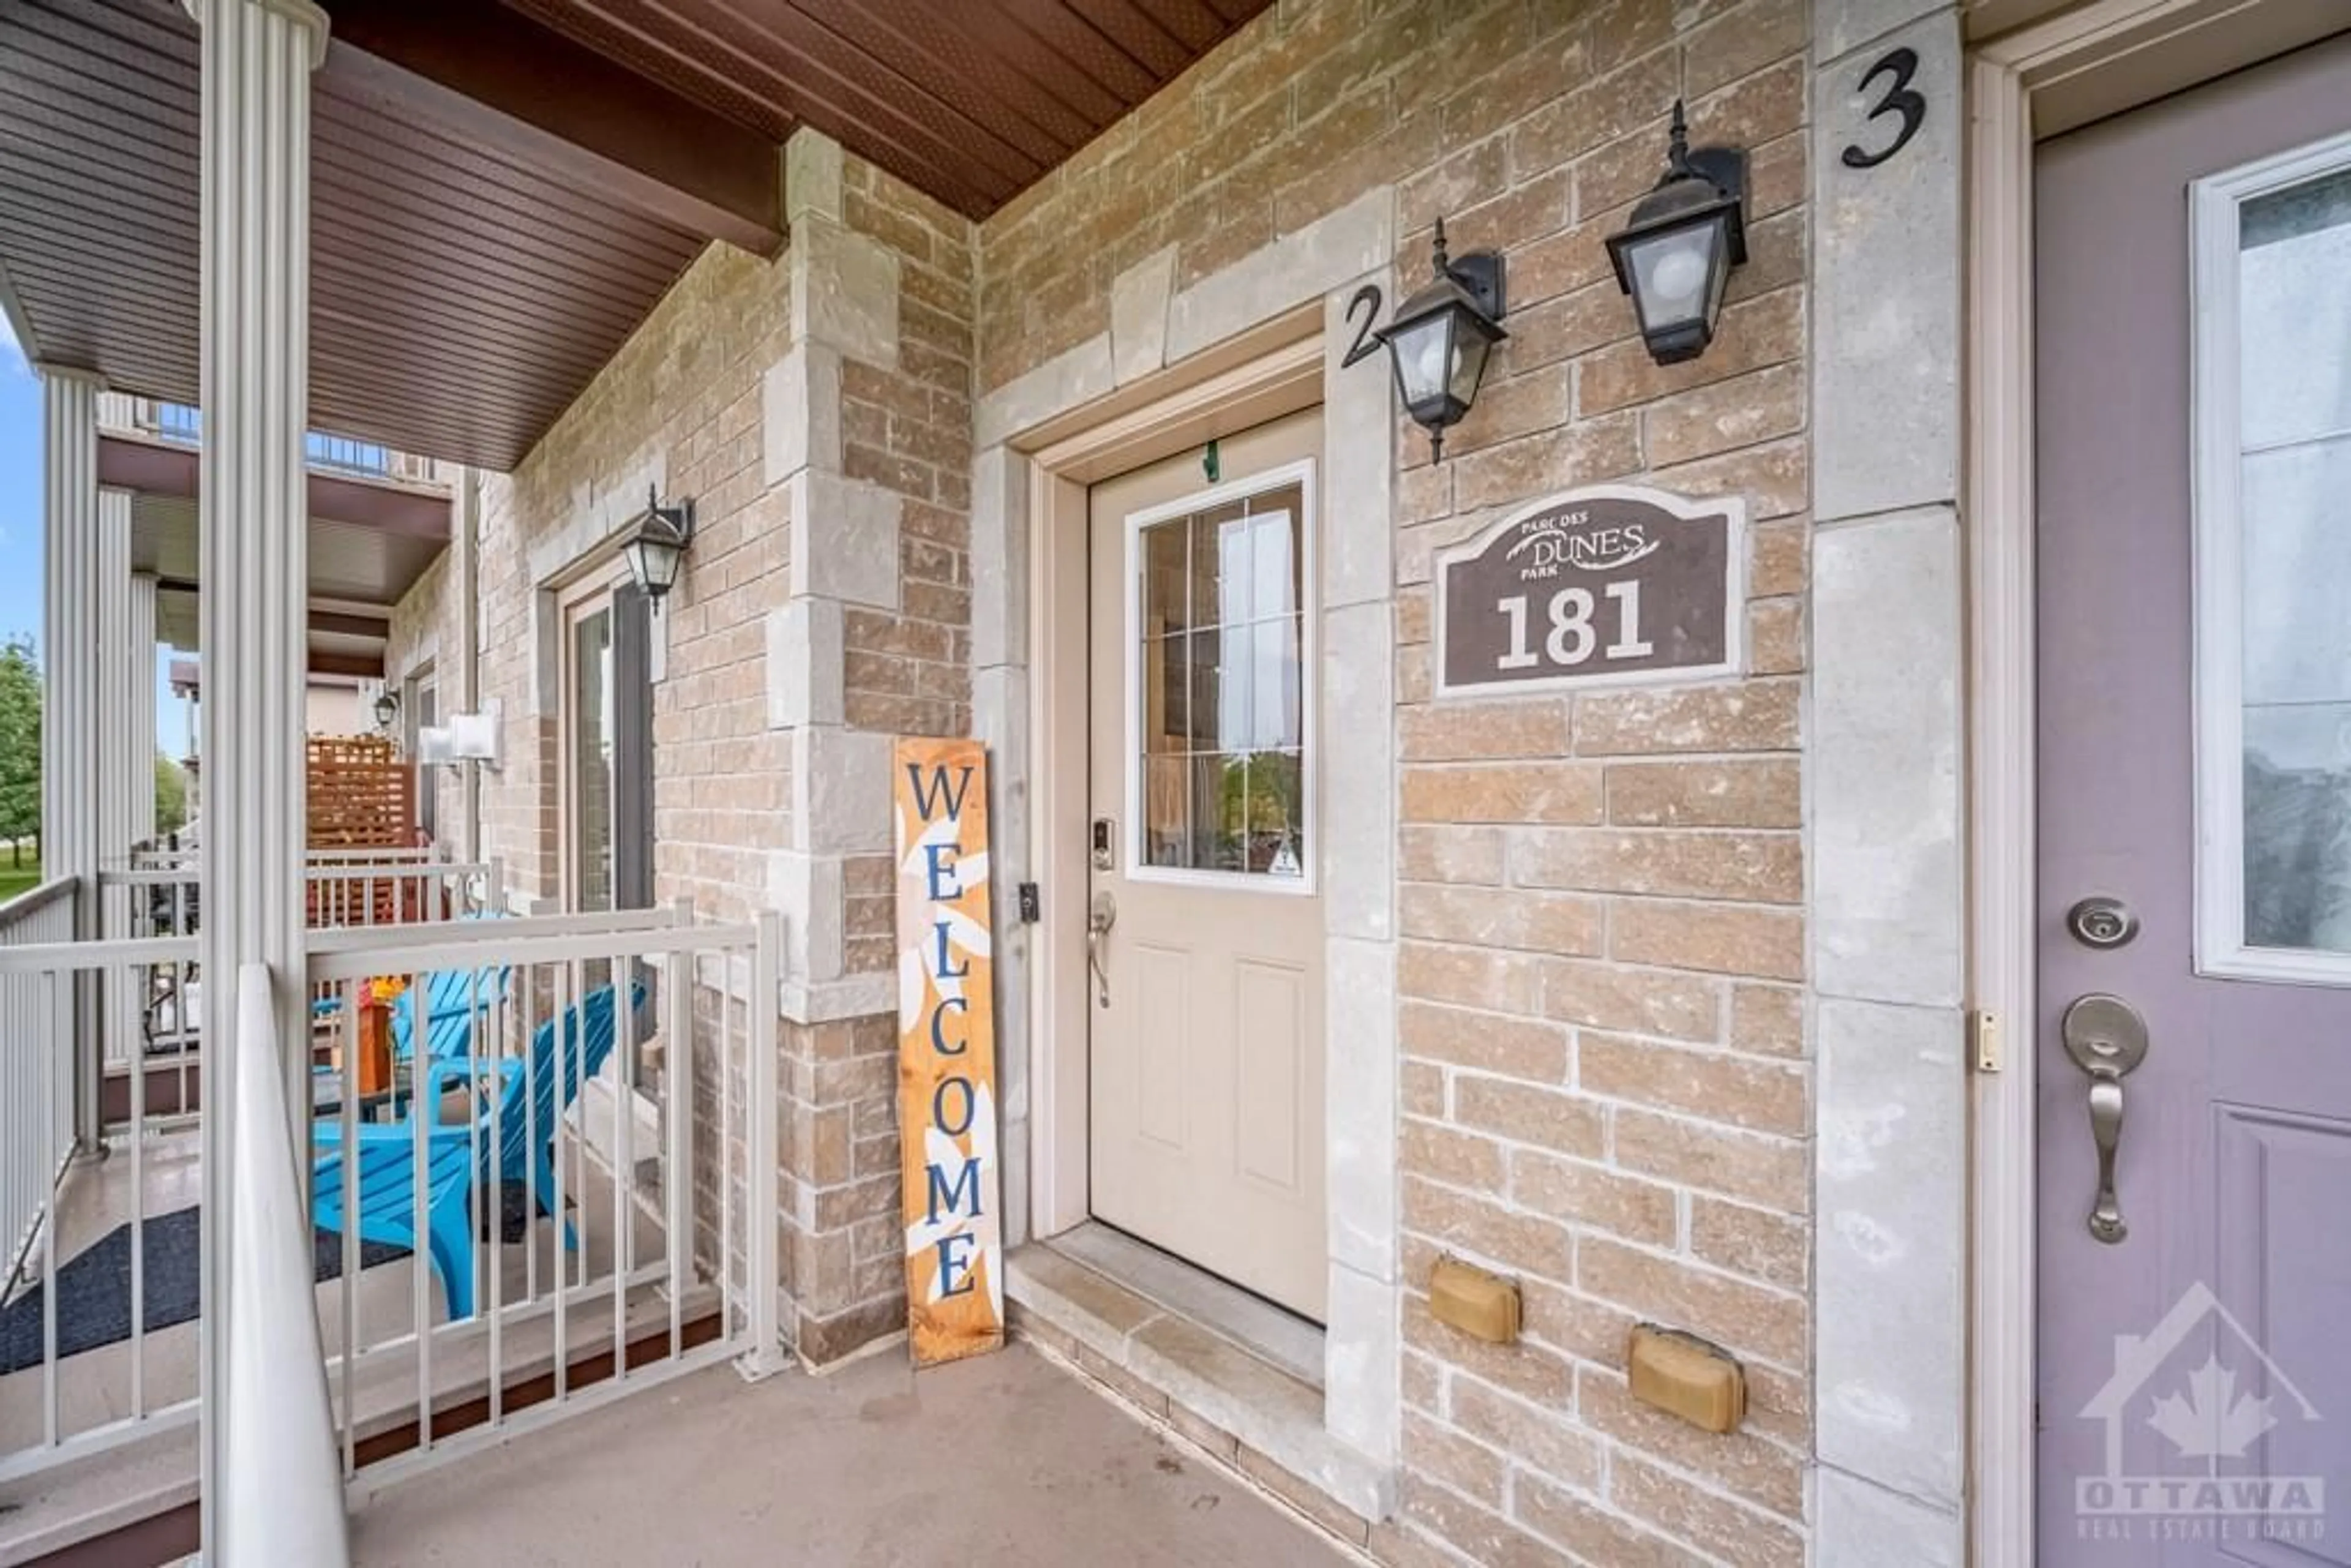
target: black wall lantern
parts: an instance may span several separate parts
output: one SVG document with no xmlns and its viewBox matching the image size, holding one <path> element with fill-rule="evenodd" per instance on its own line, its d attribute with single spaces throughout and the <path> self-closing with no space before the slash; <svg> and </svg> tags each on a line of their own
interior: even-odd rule
<svg viewBox="0 0 2351 1568">
<path fill-rule="evenodd" d="M 379 729 L 389 733 L 399 716 L 400 705 L 398 695 L 387 687 L 375 699 L 372 705 L 372 713 Z"/>
<path fill-rule="evenodd" d="M 664 599 L 674 584 L 694 530 L 694 511 L 691 500 L 666 508 L 659 504 L 657 489 L 649 486 L 648 507 L 621 547 L 635 582 L 655 604 Z"/>
<path fill-rule="evenodd" d="M 1435 226 L 1432 281 L 1401 303 L 1389 325 L 1376 335 L 1392 353 L 1398 389 L 1410 416 L 1430 433 L 1432 462 L 1440 460 L 1444 431 L 1464 417 L 1474 402 L 1493 346 L 1510 336 L 1498 323 L 1506 308 L 1504 261 L 1499 252 L 1476 252 L 1453 261 L 1448 256 L 1442 219 Z"/>
<path fill-rule="evenodd" d="M 1729 271 L 1747 260 L 1742 214 L 1749 158 L 1743 150 L 1717 147 L 1689 149 L 1683 107 L 1677 100 L 1672 119 L 1668 169 L 1656 186 L 1635 205 L 1627 227 L 1605 240 L 1620 287 L 1632 297 L 1644 340 L 1654 361 L 1662 365 L 1695 359 L 1711 343 Z"/>
</svg>

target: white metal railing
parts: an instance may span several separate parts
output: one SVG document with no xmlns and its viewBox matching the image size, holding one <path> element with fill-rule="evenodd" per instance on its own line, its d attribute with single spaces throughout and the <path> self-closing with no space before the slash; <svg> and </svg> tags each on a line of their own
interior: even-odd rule
<svg viewBox="0 0 2351 1568">
<path fill-rule="evenodd" d="M 371 477 L 394 476 L 399 459 L 403 455 L 378 444 L 313 430 L 306 439 L 306 459 L 312 468 Z"/>
<path fill-rule="evenodd" d="M 324 850 L 310 852 L 306 860 L 306 924 L 311 927 L 389 924 L 455 917 L 496 906 L 503 894 L 501 865 L 496 861 L 460 862 L 442 860 L 431 850 Z M 131 935 L 183 934 L 196 929 L 200 915 L 201 854 L 193 851 L 149 851 L 135 856 L 131 866 L 100 869 L 100 887 L 145 890 L 131 899 Z"/>
<path fill-rule="evenodd" d="M 306 865 L 314 866 L 361 863 L 395 865 L 416 864 L 447 860 L 444 851 L 437 846 L 332 846 L 309 848 L 305 853 Z M 182 843 L 176 836 L 164 841 L 135 844 L 123 866 L 109 865 L 108 869 L 155 870 L 199 864 L 203 852 L 200 843 Z"/>
<path fill-rule="evenodd" d="M 305 461 L 314 469 L 371 478 L 384 478 L 423 484 L 446 484 L 447 478 L 434 459 L 392 449 L 382 444 L 329 432 L 311 430 L 305 438 Z M 174 444 L 199 446 L 203 441 L 203 421 L 200 410 L 186 404 L 117 393 L 100 393 L 99 422 L 101 429 L 130 432 Z"/>
<path fill-rule="evenodd" d="M 309 927 L 369 926 L 464 918 L 503 907 L 502 867 L 496 861 L 464 862 L 438 860 L 431 850 L 348 851 L 311 851 L 305 873 L 306 922 Z M 202 981 L 192 972 L 167 967 L 146 975 L 112 977 L 108 988 L 104 1071 L 120 1076 L 136 1058 L 152 1071 L 193 1071 L 202 1023 Z M 109 936 L 139 937 L 194 935 L 201 930 L 201 863 L 193 858 L 99 873 Z"/>
<path fill-rule="evenodd" d="M 202 988 L 192 943 L 185 956 L 106 970 L 99 982 L 101 1036 L 80 1043 L 80 1049 L 99 1051 L 100 1104 L 95 1116 L 99 1128 L 130 1126 L 141 1134 L 193 1114 L 199 1084 Z M 101 934 L 106 941 L 194 937 L 198 932 L 199 866 L 192 861 L 176 867 L 99 871 Z"/>
<path fill-rule="evenodd" d="M 455 919 L 500 907 L 502 873 L 496 862 L 317 861 L 308 863 L 305 873 L 308 902 L 307 925 L 312 929 Z"/>
<path fill-rule="evenodd" d="M 756 1375 L 779 1367 L 776 1018 L 778 943 L 775 921 L 700 923 L 682 905 L 667 910 L 315 930 L 307 935 L 308 982 L 334 1003 L 310 1040 L 266 1050 L 279 1076 L 240 1064 L 235 1136 L 284 1116 L 247 1103 L 265 1078 L 308 1078 L 317 1111 L 312 1157 L 263 1149 L 258 1178 L 238 1166 L 239 1203 L 273 1173 L 282 1187 L 269 1219 L 234 1221 L 237 1243 L 286 1229 L 282 1205 L 307 1206 L 327 1239 L 314 1247 L 316 1326 L 347 1494 L 359 1499 L 397 1478 L 730 1356 Z M 179 1315 L 151 1315 L 156 1270 L 178 1266 L 150 1239 L 160 1226 L 193 1238 L 187 1209 L 199 1202 L 198 1126 L 148 1114 L 145 1074 L 132 1073 L 128 1117 L 105 1164 L 70 1167 L 11 1300 L 41 1291 L 33 1357 L 0 1363 L 0 1486 L 195 1421 L 199 1396 L 192 1294 Z M 0 998 L 26 983 L 44 996 L 63 993 L 77 976 L 194 964 L 197 938 L 173 936 L 120 941 L 0 946 Z M 64 1343 L 57 1291 L 62 1270 L 116 1229 L 128 1229 L 130 1333 L 110 1343 Z M 67 1074 L 74 1045 L 50 1016 L 9 1049 L 47 1063 L 34 1075 L 45 1086 Z M 409 1051 L 376 1051 L 376 983 L 398 978 Z M 71 1145 L 70 1119 L 51 1117 L 37 1137 L 42 1165 L 54 1171 Z M 404 1239 L 344 1219 L 339 1194 L 355 1186 L 361 1213 L 404 1221 Z M 428 1004 L 454 989 L 462 1030 L 437 1028 Z M 267 1335 L 270 1354 L 301 1359 L 302 1338 Z"/>
<path fill-rule="evenodd" d="M 155 1225 L 172 1228 L 164 1246 L 184 1260 L 193 1250 L 188 1211 L 198 1202 L 204 984 L 198 963 L 199 864 L 170 851 L 173 863 L 99 872 L 109 936 L 97 942 L 74 942 L 73 883 L 55 883 L 0 907 L 0 1203 L 13 1272 L 0 1276 L 0 1302 L 39 1316 L 36 1355 L 0 1335 L 0 1481 L 188 1423 L 196 1410 L 195 1362 L 188 1351 L 151 1352 L 156 1333 L 192 1333 L 168 1306 L 162 1322 L 150 1322 L 147 1267 Z M 380 864 L 332 851 L 306 873 L 312 913 L 365 918 L 390 913 L 468 912 L 496 894 L 496 866 L 441 862 L 404 849 Z M 130 1333 L 89 1352 L 59 1338 L 52 1284 L 61 1265 L 117 1230 L 126 1231 Z M 101 1031 L 77 1029 L 76 996 L 99 998 Z M 105 1164 L 67 1168 L 82 1140 L 107 1145 Z"/>
<path fill-rule="evenodd" d="M 312 866 L 360 862 L 395 864 L 438 861 L 446 858 L 439 848 L 431 846 L 407 847 L 351 846 L 348 847 L 313 847 L 306 852 L 306 862 Z"/>
<path fill-rule="evenodd" d="M 357 1492 L 728 1356 L 762 1374 L 778 1364 L 775 1047 L 778 938 L 773 916 L 734 925 L 702 923 L 678 909 L 508 919 L 486 933 L 430 926 L 313 931 L 308 940 L 311 981 L 335 995 L 335 1061 L 315 1171 L 320 1226 L 340 1237 L 340 1266 L 323 1311 L 345 1474 Z M 371 1085 L 366 993 L 388 976 L 404 977 L 408 1038 L 427 1039 L 431 995 L 455 990 L 469 1039 L 459 1055 L 414 1051 Z M 441 1239 L 407 1261 L 404 1291 L 375 1281 L 368 1250 L 404 1233 Z M 374 1223 L 341 1224 L 345 1196 L 355 1189 Z M 399 1452 L 363 1462 L 360 1450 L 389 1431 Z"/>
<path fill-rule="evenodd" d="M 196 1170 L 193 1132 L 168 1133 L 148 1111 L 149 1075 L 132 1072 L 123 1086 L 127 1129 L 105 1163 L 67 1166 L 76 1138 L 66 1090 L 86 1052 L 76 1033 L 71 994 L 89 978 L 102 991 L 112 977 L 169 967 L 185 971 L 197 957 L 193 936 L 96 942 L 72 942 L 68 926 L 53 940 L 0 945 L 0 994 L 37 998 L 26 1013 L 8 1012 L 5 1051 L 12 1077 L 22 1075 L 45 1110 L 37 1126 L 10 1121 L 10 1162 L 62 1175 L 47 1201 L 47 1211 L 5 1287 L 9 1314 L 27 1313 L 37 1291 L 37 1326 L 32 1334 L 0 1334 L 0 1485 L 60 1463 L 193 1422 L 197 1391 L 193 1357 L 150 1354 L 156 1333 L 183 1332 L 150 1319 L 149 1234 L 157 1224 L 186 1225 Z M 126 1232 L 128 1333 L 100 1346 L 67 1343 L 57 1298 L 61 1265 L 119 1230 Z"/>
<path fill-rule="evenodd" d="M 345 1507 L 334 1456 L 333 1421 L 321 1365 L 310 1218 L 305 1209 L 284 1085 L 283 1050 L 272 1015 L 271 978 L 267 966 L 249 962 L 237 974 L 235 1107 L 228 1150 L 234 1242 L 223 1270 L 227 1302 L 220 1452 L 231 1457 L 217 1477 L 216 1548 L 222 1562 L 340 1567 L 349 1563 Z"/>
<path fill-rule="evenodd" d="M 47 1213 L 59 1172 L 73 1145 L 74 1104 L 73 1057 L 60 1050 L 73 1026 L 73 987 L 69 977 L 19 973 L 0 976 L 0 1243 L 7 1271 L 0 1274 L 0 1288 L 14 1276 Z M 74 936 L 76 879 L 59 877 L 0 904 L 0 947 L 71 942 Z"/>
</svg>

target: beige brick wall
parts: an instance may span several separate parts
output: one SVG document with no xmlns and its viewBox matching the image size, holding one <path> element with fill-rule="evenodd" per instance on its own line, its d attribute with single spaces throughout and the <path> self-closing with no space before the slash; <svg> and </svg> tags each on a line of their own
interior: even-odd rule
<svg viewBox="0 0 2351 1568">
<path fill-rule="evenodd" d="M 1407 424 L 1397 486 L 1400 1091 L 1405 1402 L 1400 1517 L 1373 1532 L 1374 1551 L 1398 1563 L 1802 1563 L 1810 1428 L 1811 1108 L 1800 757 L 1807 642 L 1806 8 L 1793 0 L 1285 1 L 981 228 L 979 385 L 988 391 L 1107 328 L 1111 280 L 1160 246 L 1176 245 L 1179 289 L 1379 185 L 1395 189 L 1405 287 L 1426 277 L 1430 221 L 1443 214 L 1456 250 L 1496 246 L 1510 256 L 1510 337 L 1439 467 Z M 1734 684 L 1437 706 L 1429 700 L 1429 552 L 1548 491 L 1607 479 L 1748 500 L 1752 677 Z M 1750 149 L 1750 263 L 1733 277 L 1719 342 L 1697 363 L 1660 370 L 1646 359 L 1600 243 L 1660 172 L 1675 97 L 1687 96 L 1694 139 Z M 1710 1437 L 1630 1402 L 1622 1372 L 1626 1330 L 1646 1318 L 1712 1337 L 1747 1363 L 1753 1406 L 1740 1435 Z M 1443 1249 L 1486 1261 L 1523 1281 L 1527 1338 L 1496 1350 L 1435 1323 L 1421 1290 Z"/>
<path fill-rule="evenodd" d="M 554 609 L 538 575 L 573 548 L 582 518 L 655 462 L 665 470 L 664 497 L 695 500 L 697 533 L 666 608 L 666 676 L 654 686 L 656 897 L 691 896 L 703 916 L 734 920 L 766 907 L 766 850 L 783 841 L 789 798 L 789 747 L 767 727 L 764 615 L 783 595 L 787 533 L 762 477 L 759 378 L 789 341 L 789 298 L 785 266 L 714 246 L 693 265 L 513 474 L 483 476 L 478 553 L 479 696 L 503 706 L 505 767 L 481 772 L 481 855 L 503 860 L 509 891 L 552 905 L 561 895 L 559 727 L 554 705 L 537 714 L 540 683 L 556 691 L 556 641 L 539 637 Z M 428 636 L 447 666 L 462 634 L 447 555 L 395 609 L 389 667 L 400 670 Z M 719 1211 L 716 1137 L 721 1094 L 715 1052 L 697 1049 L 691 1068 L 696 1078 L 697 1255 L 710 1260 Z M 716 991 L 696 997 L 697 1040 L 716 1040 Z M 781 1252 L 789 1272 L 792 1228 L 787 1210 Z"/>
<path fill-rule="evenodd" d="M 1402 1511 L 1372 1541 L 1394 1563 L 1801 1562 L 1810 1420 L 1811 1107 L 1799 761 L 1808 627 L 1804 9 L 1793 1 L 1286 0 L 978 230 L 851 159 L 841 218 L 901 257 L 897 366 L 843 365 L 843 469 L 901 497 L 900 610 L 847 614 L 846 719 L 871 731 L 959 734 L 970 727 L 970 399 L 1107 328 L 1112 279 L 1169 244 L 1181 288 L 1377 186 L 1397 192 L 1400 276 L 1425 277 L 1429 221 L 1446 215 L 1457 250 L 1497 245 L 1511 258 L 1511 336 L 1441 467 L 1405 425 L 1397 489 L 1401 1180 L 1405 1276 Z M 510 478 L 489 483 L 483 517 L 483 694 L 507 701 L 509 766 L 484 782 L 485 843 L 528 889 L 556 891 L 554 725 L 531 710 L 531 548 L 575 517 L 581 497 L 665 452 L 669 493 L 696 497 L 703 530 L 673 604 L 668 676 L 657 696 L 659 883 L 725 915 L 766 904 L 766 852 L 789 842 L 789 737 L 765 727 L 763 616 L 784 600 L 786 518 L 763 484 L 758 376 L 789 345 L 787 267 L 714 247 Z M 1605 478 L 1748 499 L 1752 679 L 1731 685 L 1454 706 L 1428 701 L 1428 553 L 1548 490 Z M 802 1351 L 828 1360 L 900 1322 L 892 1043 L 883 1017 L 788 1027 L 782 1042 L 787 1283 Z M 1698 363 L 1660 371 L 1642 353 L 1599 241 L 1658 172 L 1673 97 L 1687 94 L 1695 135 L 1751 149 L 1750 246 L 1715 348 Z M 1749 1364 L 1754 1409 L 1741 1435 L 1708 1437 L 1630 1403 L 1621 1376 L 1625 1329 L 1640 1317 L 1687 1327 L 1724 1343 Z M 1419 1291 L 1439 1248 L 1482 1259 L 1524 1281 L 1527 1341 L 1496 1351 L 1434 1324 Z M 845 923 L 852 973 L 885 969 L 891 946 L 887 857 L 848 864 Z"/>
<path fill-rule="evenodd" d="M 512 475 L 484 476 L 479 560 L 481 697 L 504 706 L 506 767 L 482 775 L 483 854 L 505 859 L 511 888 L 551 901 L 560 894 L 555 712 L 536 714 L 542 585 L 533 577 L 532 554 L 658 455 L 666 466 L 665 494 L 695 500 L 698 533 L 667 610 L 667 672 L 655 692 L 657 890 L 663 899 L 690 894 L 705 913 L 728 919 L 764 905 L 764 847 L 778 841 L 789 797 L 786 751 L 766 729 L 762 615 L 780 592 L 786 537 L 761 479 L 758 376 L 788 339 L 789 300 L 780 265 L 716 246 L 697 260 Z M 445 651 L 459 634 L 454 607 L 428 578 L 395 612 L 392 659 L 430 623 Z"/>
<path fill-rule="evenodd" d="M 842 170 L 842 225 L 885 243 L 899 259 L 898 329 L 894 369 L 843 358 L 841 419 L 843 474 L 881 486 L 900 498 L 897 612 L 850 606 L 843 614 L 843 715 L 849 727 L 892 735 L 961 735 L 970 732 L 970 492 L 975 262 L 970 223 L 852 156 Z M 784 1033 L 786 1212 L 798 1215 L 786 1254 L 796 1345 L 810 1362 L 827 1363 L 904 1325 L 904 1254 L 896 1113 L 896 1017 L 889 1014 L 788 1026 Z M 846 973 L 885 974 L 895 966 L 893 870 L 889 854 L 850 856 L 843 868 Z"/>
<path fill-rule="evenodd" d="M 435 670 L 442 716 L 456 711 L 457 693 L 455 682 L 455 642 L 459 625 L 455 600 L 454 550 L 444 550 L 419 578 L 392 613 L 384 669 L 397 690 L 429 648 L 439 661 Z M 461 846 L 461 821 L 465 805 L 462 778 L 457 768 L 419 768 L 419 790 L 434 789 L 437 842 L 444 853 L 455 856 Z M 446 653 L 441 653 L 443 637 L 448 638 Z"/>
<path fill-rule="evenodd" d="M 768 726 L 767 618 L 789 597 L 788 494 L 767 484 L 761 377 L 791 346 L 789 256 L 769 260 L 711 246 L 512 475 L 486 477 L 480 528 L 480 694 L 505 706 L 507 767 L 483 777 L 483 854 L 505 858 L 511 887 L 549 902 L 560 896 L 559 726 L 554 708 L 534 715 L 547 603 L 536 572 L 605 497 L 653 465 L 664 469 L 664 496 L 695 500 L 697 532 L 666 609 L 666 668 L 654 694 L 656 892 L 663 901 L 686 894 L 705 917 L 737 919 L 770 906 L 769 852 L 791 846 L 791 735 Z M 969 730 L 969 498 L 974 257 L 969 223 L 853 158 L 844 169 L 842 225 L 885 242 L 901 261 L 897 365 L 843 362 L 842 469 L 900 497 L 899 610 L 852 609 L 845 617 L 845 718 L 850 727 L 890 734 L 961 734 Z M 894 1018 L 785 1024 L 779 1037 L 779 1191 L 787 1331 L 810 1360 L 828 1361 L 904 1322 L 895 1132 Z M 893 944 L 888 856 L 852 857 L 845 876 L 843 922 L 852 973 L 887 970 Z M 443 564 L 395 612 L 392 666 L 399 669 L 428 634 L 451 650 L 459 632 Z M 718 1104 L 714 1062 L 699 1061 L 702 1108 Z M 703 1161 L 696 1182 L 715 1205 L 716 1168 Z"/>
<path fill-rule="evenodd" d="M 843 470 L 849 477 L 876 483 L 902 497 L 898 612 L 852 607 L 844 614 L 845 716 L 849 727 L 894 735 L 957 736 L 970 732 L 969 532 L 975 268 L 971 224 L 860 159 L 848 158 L 843 171 L 844 226 L 883 241 L 900 256 L 898 365 L 891 371 L 848 360 L 842 369 Z M 895 962 L 890 859 L 860 857 L 846 870 L 848 972 L 883 972 Z"/>
</svg>

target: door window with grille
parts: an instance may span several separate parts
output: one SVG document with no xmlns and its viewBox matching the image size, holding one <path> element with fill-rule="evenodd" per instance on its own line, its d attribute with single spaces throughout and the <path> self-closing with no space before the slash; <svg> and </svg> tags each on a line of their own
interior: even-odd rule
<svg viewBox="0 0 2351 1568">
<path fill-rule="evenodd" d="M 1135 826 L 1130 861 L 1138 878 L 1239 878 L 1270 888 L 1305 890 L 1316 845 L 1311 841 L 1310 718 L 1304 662 L 1312 655 L 1305 473 L 1290 470 L 1261 477 L 1239 494 L 1215 492 L 1129 518 L 1132 799 L 1127 817 Z"/>
</svg>

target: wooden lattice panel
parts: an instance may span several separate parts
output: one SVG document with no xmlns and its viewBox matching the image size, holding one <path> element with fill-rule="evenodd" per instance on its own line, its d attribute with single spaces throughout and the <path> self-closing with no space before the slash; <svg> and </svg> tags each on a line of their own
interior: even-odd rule
<svg viewBox="0 0 2351 1568">
<path fill-rule="evenodd" d="M 308 844 L 313 849 L 400 848 L 413 844 L 414 833 L 414 766 L 399 758 L 388 738 L 374 737 L 313 737 L 308 740 L 307 758 Z M 394 878 L 360 880 L 340 878 L 310 886 L 308 921 L 312 926 L 383 924 L 401 919 L 403 884 Z M 413 899 L 418 891 L 411 884 L 407 890 Z"/>
<path fill-rule="evenodd" d="M 414 768 L 398 758 L 390 741 L 381 737 L 313 737 L 307 747 L 308 844 L 311 848 L 397 848 L 412 845 L 414 835 Z"/>
</svg>

